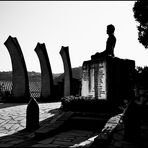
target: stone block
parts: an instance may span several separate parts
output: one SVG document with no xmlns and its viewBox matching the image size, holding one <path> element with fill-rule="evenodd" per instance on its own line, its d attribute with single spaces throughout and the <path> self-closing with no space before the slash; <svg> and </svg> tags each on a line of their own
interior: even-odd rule
<svg viewBox="0 0 148 148">
<path fill-rule="evenodd" d="M 40 141 L 37 143 L 44 144 L 49 144 L 53 142 L 54 138 L 47 138 L 47 139 Z"/>
<path fill-rule="evenodd" d="M 82 71 L 82 87 L 81 94 L 82 96 L 95 98 L 97 99 L 110 101 L 110 103 L 115 105 L 119 105 L 123 99 L 128 98 L 128 94 L 130 96 L 131 91 L 134 87 L 135 67 L 135 62 L 132 60 L 125 59 L 121 59 L 116 57 L 106 56 L 108 57 L 100 57 L 99 59 L 86 61 L 83 62 Z"/>
<path fill-rule="evenodd" d="M 55 142 L 54 140 L 53 144 L 61 146 L 68 146 L 66 147 L 73 145 L 71 142 L 63 141 L 59 141 L 55 139 Z"/>
</svg>

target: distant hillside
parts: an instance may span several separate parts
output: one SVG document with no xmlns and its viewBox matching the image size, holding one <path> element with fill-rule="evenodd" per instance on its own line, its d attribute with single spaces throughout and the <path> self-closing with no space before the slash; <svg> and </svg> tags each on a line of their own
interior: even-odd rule
<svg viewBox="0 0 148 148">
<path fill-rule="evenodd" d="M 41 73 L 32 71 L 33 72 L 28 72 L 29 81 L 34 82 L 40 82 L 41 80 Z M 0 72 L 0 81 L 12 81 L 12 72 L 10 71 L 6 72 Z M 72 71 L 73 78 L 80 80 L 81 78 L 82 72 L 81 68 L 82 69 L 81 67 L 75 67 L 77 68 L 73 68 Z M 57 83 L 63 81 L 64 77 L 64 73 L 56 73 L 58 74 L 53 74 L 53 78 L 55 83 Z"/>
<path fill-rule="evenodd" d="M 41 73 L 35 72 L 28 72 L 29 81 L 33 81 L 34 82 L 35 81 L 40 82 L 41 80 Z M 6 72 L 0 72 L 0 81 L 12 81 L 12 72 L 10 71 Z M 62 74 L 53 74 L 53 78 L 55 79 L 56 78 L 60 75 Z"/>
<path fill-rule="evenodd" d="M 82 67 L 81 66 L 79 67 L 72 68 L 72 77 L 80 81 L 81 81 L 82 73 Z M 62 82 L 64 78 L 64 73 L 62 73 L 59 77 L 55 78 L 54 81 L 55 83 Z"/>
<path fill-rule="evenodd" d="M 0 81 L 11 81 L 12 79 L 12 72 L 10 71 L 6 72 L 0 72 Z"/>
</svg>

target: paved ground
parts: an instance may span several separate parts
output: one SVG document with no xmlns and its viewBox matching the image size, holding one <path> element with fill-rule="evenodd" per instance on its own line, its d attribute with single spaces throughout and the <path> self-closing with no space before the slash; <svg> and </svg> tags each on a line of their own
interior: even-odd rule
<svg viewBox="0 0 148 148">
<path fill-rule="evenodd" d="M 75 129 L 72 129 L 68 131 L 63 131 L 53 136 L 50 136 L 39 140 L 33 138 L 34 136 L 34 132 L 22 131 L 25 128 L 26 124 L 26 109 L 27 105 L 23 104 L 24 105 L 16 104 L 0 104 L 0 147 L 13 147 L 11 146 L 20 147 L 59 147 L 59 145 L 62 147 L 75 147 L 86 146 L 90 146 L 92 142 L 93 142 L 95 137 L 97 137 L 97 133 L 93 131 L 87 131 Z M 142 121 L 141 132 L 141 140 L 134 142 L 129 142 L 124 139 L 124 125 L 121 123 L 116 129 L 113 135 L 112 141 L 111 142 L 109 146 L 106 147 L 111 148 L 132 148 L 143 147 L 147 148 L 148 146 L 148 120 L 144 120 L 146 121 Z M 40 112 L 40 123 L 42 126 L 46 126 L 50 121 L 55 119 L 59 117 L 61 115 L 60 114 L 58 109 L 61 105 L 60 101 L 56 103 L 47 103 L 39 104 Z"/>
<path fill-rule="evenodd" d="M 87 130 L 87 131 L 82 130 L 74 129 L 67 131 L 63 131 L 51 137 L 38 140 L 39 139 L 34 139 L 35 135 L 34 132 L 23 131 L 26 125 L 26 109 L 27 105 L 15 105 L 11 106 L 11 104 L 4 104 L 4 107 L 1 103 L 2 108 L 0 110 L 0 147 L 59 147 L 60 144 L 60 147 L 74 147 L 81 146 L 89 144 L 93 141 L 96 136 L 96 132 Z M 39 123 L 43 126 L 43 127 L 48 125 L 48 123 L 52 120 L 53 122 L 56 118 L 58 119 L 61 115 L 58 109 L 61 105 L 60 101 L 59 103 L 49 103 L 39 104 L 40 112 L 40 121 L 44 121 Z"/>
<path fill-rule="evenodd" d="M 26 126 L 26 111 L 27 105 L 23 104 L 24 105 L 18 104 L 0 104 L 0 137 L 7 135 L 10 135 L 25 128 Z M 57 102 L 59 103 L 41 103 L 39 104 L 40 114 L 40 121 L 42 121 L 50 117 L 54 116 L 57 112 L 57 110 L 55 110 L 61 106 L 61 103 Z"/>
</svg>

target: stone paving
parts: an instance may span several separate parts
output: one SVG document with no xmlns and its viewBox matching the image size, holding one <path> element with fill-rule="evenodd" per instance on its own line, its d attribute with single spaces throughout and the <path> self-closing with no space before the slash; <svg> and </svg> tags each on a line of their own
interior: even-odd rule
<svg viewBox="0 0 148 148">
<path fill-rule="evenodd" d="M 95 148 L 99 147 L 97 145 L 93 145 L 94 140 L 98 137 L 99 134 L 97 132 L 89 130 L 71 129 L 67 131 L 62 131 L 52 136 L 46 137 L 47 138 L 36 139 L 35 136 L 35 132 L 22 131 L 25 127 L 26 121 L 26 111 L 27 105 L 19 105 L 17 106 L 8 107 L 2 108 L 0 110 L 0 147 L 53 147 L 51 148 L 58 147 L 64 148 L 69 147 L 86 147 Z M 122 120 L 115 129 L 112 138 L 111 143 L 105 148 L 132 148 L 143 147 L 147 148 L 148 146 L 148 121 L 144 121 L 142 122 L 141 131 L 141 139 L 143 140 L 140 140 L 134 143 L 132 142 L 126 141 L 124 138 L 124 126 Z M 58 102 L 56 103 L 41 103 L 39 104 L 40 112 L 40 125 L 45 126 L 56 119 L 58 119 L 61 115 L 62 114 L 58 110 L 62 103 Z M 118 116 L 111 118 L 110 119 L 107 123 L 102 130 L 103 132 L 104 128 L 111 130 L 117 125 L 115 124 L 109 124 L 115 122 L 119 122 L 121 115 L 119 114 Z"/>
<path fill-rule="evenodd" d="M 53 136 L 41 139 L 34 139 L 35 135 L 35 132 L 26 132 L 28 131 L 22 132 L 18 132 L 25 128 L 26 120 L 26 111 L 27 105 L 20 105 L 18 106 L 9 107 L 1 109 L 0 110 L 1 119 L 0 121 L 4 121 L 0 124 L 1 128 L 1 132 L 0 130 L 1 135 L 0 140 L 0 147 L 75 147 L 88 146 L 93 142 L 97 135 L 96 131 L 75 129 L 71 129 L 67 131 L 62 131 Z M 60 119 L 61 114 L 58 109 L 61 105 L 61 103 L 57 102 L 59 103 L 53 103 L 39 104 L 40 112 L 40 121 L 47 120 L 42 127 L 46 127 L 50 123 L 48 122 L 57 121 L 54 119 Z"/>
<path fill-rule="evenodd" d="M 37 143 L 31 146 L 32 147 L 66 147 L 64 148 L 69 147 L 77 147 L 89 145 L 91 144 L 96 136 L 96 133 L 95 135 L 94 131 L 83 130 L 79 130 L 73 129 L 75 130 L 64 131 L 60 133 L 55 135 L 55 136 L 48 138 L 45 139 L 37 142 Z"/>
<path fill-rule="evenodd" d="M 0 109 L 0 137 L 8 135 L 10 135 L 24 129 L 26 126 L 26 111 L 27 105 L 20 105 L 16 106 L 8 107 Z M 55 109 L 58 109 L 61 105 L 61 103 L 59 102 L 57 103 L 39 103 L 40 115 L 39 114 L 40 119 L 38 120 L 42 121 L 50 117 L 54 116 L 57 111 Z M 51 111 L 54 109 L 55 111 Z"/>
<path fill-rule="evenodd" d="M 94 139 L 96 135 L 94 131 L 88 131 L 73 129 L 67 131 L 63 131 L 51 137 L 44 138 L 39 140 L 40 139 L 34 139 L 35 135 L 35 132 L 31 132 L 25 131 L 21 132 L 25 127 L 26 121 L 25 116 L 26 118 L 26 109 L 27 105 L 18 105 L 20 106 L 9 107 L 1 109 L 0 108 L 1 120 L 2 121 L 0 125 L 1 127 L 0 147 L 77 147 L 81 146 L 88 145 L 93 142 Z M 55 121 L 56 118 L 59 119 L 61 115 L 61 114 L 58 109 L 61 105 L 61 103 L 57 102 L 59 103 L 53 103 L 39 104 L 40 112 L 40 120 L 41 125 L 47 126 L 50 122 Z"/>
</svg>

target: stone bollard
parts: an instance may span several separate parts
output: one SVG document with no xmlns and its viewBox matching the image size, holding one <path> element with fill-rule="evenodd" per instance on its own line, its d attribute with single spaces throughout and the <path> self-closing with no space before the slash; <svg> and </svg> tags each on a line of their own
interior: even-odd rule
<svg viewBox="0 0 148 148">
<path fill-rule="evenodd" d="M 39 128 L 39 107 L 37 101 L 36 102 L 35 98 L 32 97 L 29 102 L 27 107 L 26 114 L 26 129 L 29 131 L 33 131 Z"/>
</svg>

